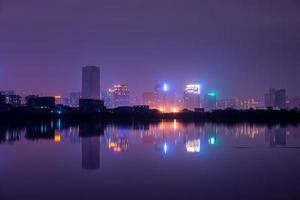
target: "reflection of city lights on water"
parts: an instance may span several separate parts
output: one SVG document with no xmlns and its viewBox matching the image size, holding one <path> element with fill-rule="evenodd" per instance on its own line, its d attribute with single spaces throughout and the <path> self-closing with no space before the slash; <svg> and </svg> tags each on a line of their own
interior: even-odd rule
<svg viewBox="0 0 300 200">
<path fill-rule="evenodd" d="M 128 139 L 117 139 L 113 140 L 109 139 L 108 142 L 108 148 L 113 150 L 113 151 L 118 153 L 121 152 L 125 151 L 127 150 L 129 145 L 128 144 Z"/>
<path fill-rule="evenodd" d="M 177 130 L 177 121 L 178 120 L 174 119 L 173 124 L 173 129 L 176 130 Z"/>
<path fill-rule="evenodd" d="M 57 143 L 61 142 L 61 135 L 59 134 L 55 134 L 54 139 L 55 142 Z"/>
<path fill-rule="evenodd" d="M 213 145 L 217 142 L 216 141 L 215 137 L 211 137 L 211 139 L 210 137 L 208 141 L 209 143 L 209 144 Z"/>
<path fill-rule="evenodd" d="M 186 143 L 186 148 L 187 152 L 200 152 L 200 139 L 196 139 L 194 140 L 188 140 Z"/>
<path fill-rule="evenodd" d="M 167 154 L 168 148 L 166 141 L 164 144 L 164 154 Z"/>
</svg>

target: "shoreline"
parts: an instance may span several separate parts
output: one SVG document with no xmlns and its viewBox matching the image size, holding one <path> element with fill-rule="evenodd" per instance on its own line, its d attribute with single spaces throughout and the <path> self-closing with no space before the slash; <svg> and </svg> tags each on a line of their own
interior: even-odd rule
<svg viewBox="0 0 300 200">
<path fill-rule="evenodd" d="M 225 123 L 244 123 L 242 122 L 273 124 L 277 123 L 294 124 L 300 123 L 300 112 L 295 110 L 286 111 L 288 110 L 217 110 L 210 112 L 189 112 L 167 113 L 149 112 L 139 113 L 133 112 L 113 113 L 109 112 L 89 113 L 83 113 L 76 111 L 67 113 L 55 114 L 47 112 L 39 112 L 24 110 L 12 110 L 0 112 L 0 124 L 10 124 L 27 123 L 32 121 L 55 120 L 61 119 L 62 120 L 77 122 L 77 123 L 89 121 L 114 122 L 152 122 L 156 122 L 178 120 L 178 122 L 202 122 Z"/>
</svg>

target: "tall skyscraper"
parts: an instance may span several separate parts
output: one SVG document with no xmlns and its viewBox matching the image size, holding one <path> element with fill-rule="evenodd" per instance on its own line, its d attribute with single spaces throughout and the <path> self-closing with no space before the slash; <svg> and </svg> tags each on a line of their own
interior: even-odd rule
<svg viewBox="0 0 300 200">
<path fill-rule="evenodd" d="M 277 90 L 275 100 L 275 107 L 277 107 L 281 109 L 286 109 L 286 90 L 284 89 L 279 89 L 281 90 Z"/>
<path fill-rule="evenodd" d="M 284 89 L 277 90 L 273 88 L 270 88 L 269 91 L 270 92 L 265 95 L 265 107 L 272 107 L 281 109 L 285 109 L 286 107 L 286 90 Z"/>
<path fill-rule="evenodd" d="M 90 99 L 99 100 L 100 98 L 100 68 L 95 66 L 87 66 L 82 68 L 82 98 L 85 99 Z"/>
<path fill-rule="evenodd" d="M 193 111 L 195 108 L 199 108 L 201 106 L 200 101 L 200 85 L 196 84 L 192 84 L 190 85 L 186 85 L 185 91 L 184 94 L 184 106 L 185 108 Z"/>
<path fill-rule="evenodd" d="M 159 83 L 154 86 L 155 96 L 155 100 L 156 108 L 161 109 L 159 110 L 165 111 L 167 110 L 168 100 L 169 85 L 166 83 Z"/>
<path fill-rule="evenodd" d="M 216 109 L 217 103 L 217 94 L 214 92 L 209 92 L 205 97 L 204 102 L 205 100 L 204 104 L 205 110 L 211 111 Z"/>
</svg>

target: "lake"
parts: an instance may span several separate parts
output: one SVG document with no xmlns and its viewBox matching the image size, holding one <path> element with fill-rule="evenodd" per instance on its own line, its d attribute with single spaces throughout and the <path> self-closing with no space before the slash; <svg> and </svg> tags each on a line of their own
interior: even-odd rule
<svg viewBox="0 0 300 200">
<path fill-rule="evenodd" d="M 152 123 L 121 123 L 115 124 L 96 122 L 71 123 L 60 120 L 56 121 L 34 122 L 26 125 L 9 127 L 0 126 L 0 200 L 7 200 L 23 199 L 27 200 L 54 199 L 161 199 L 237 199 L 244 200 L 248 199 L 287 200 L 300 199 L 300 128 L 294 125 L 283 125 L 275 124 L 271 125 L 242 123 L 238 124 L 184 123 L 175 120 L 166 122 Z"/>
</svg>

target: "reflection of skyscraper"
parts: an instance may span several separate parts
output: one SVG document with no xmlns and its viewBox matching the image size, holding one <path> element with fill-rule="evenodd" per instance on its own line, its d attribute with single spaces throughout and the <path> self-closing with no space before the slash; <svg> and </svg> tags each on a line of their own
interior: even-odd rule
<svg viewBox="0 0 300 200">
<path fill-rule="evenodd" d="M 100 135 L 103 135 L 104 129 L 102 125 L 103 124 L 95 123 L 81 123 L 79 129 L 79 134 L 81 138 L 82 148 L 82 167 L 83 169 L 92 170 L 99 169 L 100 165 Z"/>
<path fill-rule="evenodd" d="M 83 137 L 82 140 L 82 168 L 84 169 L 91 170 L 98 169 L 100 166 L 100 137 L 98 136 L 94 136 L 90 137 Z"/>
<path fill-rule="evenodd" d="M 275 127 L 273 128 L 267 128 L 265 134 L 265 138 L 266 142 L 269 142 L 270 146 L 273 147 L 277 146 L 277 145 L 281 146 L 285 146 L 286 144 L 286 128 L 282 127 Z"/>
<path fill-rule="evenodd" d="M 265 96 L 265 107 L 273 107 L 281 109 L 285 109 L 286 107 L 286 91 L 285 89 L 277 90 L 273 88 L 269 89 L 269 94 L 268 92 Z"/>
<path fill-rule="evenodd" d="M 99 100 L 100 98 L 100 68 L 95 66 L 87 66 L 82 68 L 82 98 L 85 99 L 90 99 Z"/>
</svg>

